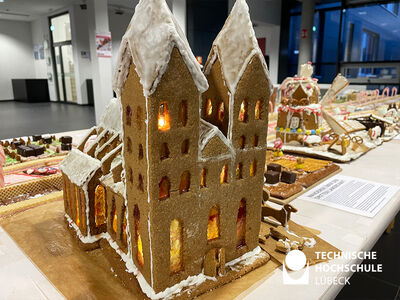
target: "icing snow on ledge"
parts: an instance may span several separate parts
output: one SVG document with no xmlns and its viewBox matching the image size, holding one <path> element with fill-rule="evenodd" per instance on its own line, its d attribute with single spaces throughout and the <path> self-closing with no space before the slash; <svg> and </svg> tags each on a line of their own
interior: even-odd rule
<svg viewBox="0 0 400 300">
<path fill-rule="evenodd" d="M 160 80 L 167 68 L 171 53 L 174 47 L 177 47 L 199 91 L 203 92 L 208 89 L 208 83 L 201 70 L 200 65 L 195 58 L 184 34 L 164 0 L 141 0 L 135 9 L 135 13 L 122 40 L 119 54 L 118 67 L 115 74 L 114 81 L 114 89 L 120 93 L 126 78 L 120 77 L 122 75 L 127 74 L 126 70 L 129 69 L 129 63 L 125 62 L 127 55 L 131 55 L 144 90 L 144 94 L 146 97 L 150 95 L 155 91 Z M 129 46 L 130 51 L 126 51 L 126 46 Z"/>
</svg>

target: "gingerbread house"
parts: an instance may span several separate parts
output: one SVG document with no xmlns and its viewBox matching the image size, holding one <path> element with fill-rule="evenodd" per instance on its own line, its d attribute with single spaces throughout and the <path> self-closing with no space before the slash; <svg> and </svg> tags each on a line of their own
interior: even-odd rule
<svg viewBox="0 0 400 300">
<path fill-rule="evenodd" d="M 278 117 L 276 131 L 276 137 L 281 139 L 285 143 L 316 144 L 321 143 L 321 124 L 322 108 L 319 102 L 320 91 L 318 86 L 317 79 L 311 77 L 313 70 L 312 64 L 303 64 L 301 68 L 300 76 L 290 77 L 285 79 L 281 86 L 281 103 L 278 108 Z"/>
<path fill-rule="evenodd" d="M 267 105 L 270 93 L 270 82 L 266 65 L 257 44 L 245 1 L 238 0 L 215 42 L 207 63 L 206 78 L 192 53 L 187 41 L 164 0 L 141 0 L 121 42 L 117 68 L 112 85 L 118 97 L 111 102 L 100 125 L 92 131 L 77 150 L 72 151 L 61 165 L 66 184 L 64 194 L 67 221 L 82 244 L 90 247 L 103 246 L 112 250 L 124 264 L 122 271 L 135 277 L 146 296 L 152 298 L 168 297 L 191 285 L 198 285 L 207 280 L 217 283 L 219 275 L 224 274 L 225 266 L 260 253 L 258 245 L 266 145 Z M 82 147 L 93 133 L 98 135 L 90 147 Z M 211 109 L 218 112 L 212 119 L 207 112 Z M 208 98 L 212 103 L 212 108 L 208 107 Z M 76 190 L 78 197 L 70 196 Z M 116 264 L 113 270 L 122 269 Z M 127 279 L 128 286 L 134 284 Z"/>
</svg>

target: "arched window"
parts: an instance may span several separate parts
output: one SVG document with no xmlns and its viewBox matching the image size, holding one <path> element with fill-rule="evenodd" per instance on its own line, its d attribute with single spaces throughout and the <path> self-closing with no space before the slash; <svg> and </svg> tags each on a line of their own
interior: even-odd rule
<svg viewBox="0 0 400 300">
<path fill-rule="evenodd" d="M 224 116 L 224 103 L 223 101 L 219 103 L 217 113 L 218 120 L 221 122 L 223 122 Z"/>
<path fill-rule="evenodd" d="M 250 176 L 255 176 L 256 172 L 256 162 L 257 161 L 253 160 L 250 166 Z"/>
<path fill-rule="evenodd" d="M 206 112 L 206 116 L 208 116 L 208 117 L 212 115 L 213 110 L 212 101 L 211 99 L 207 99 L 206 104 L 206 109 L 205 107 Z"/>
<path fill-rule="evenodd" d="M 183 125 L 181 126 L 186 126 L 187 122 L 187 102 L 188 101 L 184 100 L 180 102 L 179 115 L 180 123 Z"/>
<path fill-rule="evenodd" d="M 253 147 L 257 147 L 258 145 L 258 135 L 254 135 L 253 138 L 252 143 Z"/>
<path fill-rule="evenodd" d="M 255 111 L 255 120 L 259 120 L 262 119 L 262 102 L 260 99 L 256 102 Z"/>
<path fill-rule="evenodd" d="M 238 140 L 239 147 L 240 149 L 244 149 L 245 145 L 245 136 L 243 135 L 239 137 L 239 142 Z"/>
<path fill-rule="evenodd" d="M 140 267 L 143 267 L 144 263 L 143 251 L 143 247 L 142 242 L 140 230 L 140 212 L 137 204 L 134 207 L 134 216 L 135 236 L 136 248 L 137 250 L 136 257 L 138 261 Z"/>
<path fill-rule="evenodd" d="M 132 141 L 130 137 L 127 137 L 127 149 L 128 153 L 132 153 Z"/>
<path fill-rule="evenodd" d="M 143 178 L 142 174 L 139 174 L 138 177 L 138 189 L 143 192 L 144 192 L 144 185 Z"/>
<path fill-rule="evenodd" d="M 240 107 L 238 119 L 241 122 L 245 122 L 245 124 L 248 120 L 248 116 L 247 107 L 248 109 L 247 101 L 245 100 L 243 100 Z"/>
<path fill-rule="evenodd" d="M 185 192 L 188 192 L 190 188 L 190 175 L 189 171 L 184 171 L 181 176 L 180 181 L 179 193 L 181 194 Z"/>
<path fill-rule="evenodd" d="M 208 221 L 207 234 L 207 239 L 208 241 L 216 239 L 220 237 L 220 233 L 219 226 L 220 228 L 219 211 L 219 207 L 216 205 L 210 209 Z"/>
<path fill-rule="evenodd" d="M 237 226 L 236 230 L 237 232 L 237 247 L 238 249 L 246 245 L 246 201 L 243 197 L 243 199 L 241 199 L 238 211 L 237 220 Z"/>
<path fill-rule="evenodd" d="M 138 156 L 139 160 L 143 159 L 144 155 L 143 151 L 143 147 L 142 144 L 139 144 Z"/>
<path fill-rule="evenodd" d="M 160 160 L 161 160 L 165 159 L 169 157 L 169 151 L 167 143 L 163 143 L 161 146 L 160 153 Z"/>
<path fill-rule="evenodd" d="M 181 147 L 181 153 L 184 154 L 188 154 L 189 148 L 189 139 L 186 139 L 182 142 Z"/>
<path fill-rule="evenodd" d="M 242 163 L 238 163 L 236 169 L 236 179 L 240 179 L 244 178 L 242 176 Z"/>
<path fill-rule="evenodd" d="M 175 219 L 171 221 L 170 228 L 170 273 L 173 274 L 183 270 L 183 255 L 182 250 L 183 248 L 182 225 L 180 221 L 176 219 Z"/>
<path fill-rule="evenodd" d="M 102 225 L 106 222 L 106 199 L 105 190 L 103 186 L 102 185 L 98 185 L 95 190 L 95 221 L 96 227 L 98 227 Z"/>
<path fill-rule="evenodd" d="M 143 116 L 142 109 L 139 105 L 137 108 L 136 117 L 136 121 L 138 129 L 139 130 L 141 130 Z"/>
<path fill-rule="evenodd" d="M 132 118 L 132 110 L 130 106 L 131 105 L 127 105 L 126 110 L 126 122 L 128 126 L 131 126 Z"/>
<path fill-rule="evenodd" d="M 167 199 L 170 195 L 170 183 L 168 177 L 164 176 L 161 180 L 159 184 L 159 200 L 163 200 Z"/>
<path fill-rule="evenodd" d="M 220 175 L 220 182 L 221 184 L 226 183 L 227 183 L 228 179 L 228 166 L 226 165 L 225 164 L 222 168 Z"/>
<path fill-rule="evenodd" d="M 158 117 L 158 130 L 162 131 L 166 131 L 170 129 L 170 115 L 168 110 L 168 106 L 167 102 L 163 101 L 165 102 L 161 102 L 159 106 Z"/>
<path fill-rule="evenodd" d="M 133 171 L 131 167 L 129 167 L 128 170 L 127 178 L 130 183 L 133 183 Z"/>
<path fill-rule="evenodd" d="M 122 224 L 121 224 L 122 226 L 121 231 L 121 235 L 120 240 L 121 238 L 122 243 L 126 248 L 127 244 L 127 220 L 126 211 L 126 207 L 124 206 L 121 216 Z"/>
<path fill-rule="evenodd" d="M 117 213 L 117 212 L 115 200 L 113 197 L 112 202 L 112 218 L 111 216 L 112 224 L 112 229 L 115 234 L 117 231 L 118 220 Z"/>
<path fill-rule="evenodd" d="M 206 187 L 206 179 L 207 169 L 203 168 L 201 171 L 200 187 Z"/>
</svg>

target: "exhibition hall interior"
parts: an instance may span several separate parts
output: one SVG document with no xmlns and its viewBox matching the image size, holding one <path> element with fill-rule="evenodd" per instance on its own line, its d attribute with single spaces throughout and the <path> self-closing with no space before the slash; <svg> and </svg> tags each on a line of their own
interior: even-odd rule
<svg viewBox="0 0 400 300">
<path fill-rule="evenodd" d="M 0 0 L 0 299 L 310 299 L 400 299 L 400 259 L 397 248 L 400 244 L 400 32 L 400 1 L 337 0 Z"/>
</svg>

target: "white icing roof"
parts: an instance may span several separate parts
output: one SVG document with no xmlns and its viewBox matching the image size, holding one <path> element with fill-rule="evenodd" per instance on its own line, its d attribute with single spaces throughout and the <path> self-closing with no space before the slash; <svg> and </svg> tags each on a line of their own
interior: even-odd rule
<svg viewBox="0 0 400 300">
<path fill-rule="evenodd" d="M 77 186 L 81 186 L 91 179 L 95 173 L 101 166 L 101 162 L 82 152 L 74 148 L 59 165 L 59 166 L 63 173 L 67 175 L 71 182 L 77 185 Z"/>
<path fill-rule="evenodd" d="M 238 83 L 251 59 L 254 55 L 258 55 L 262 64 L 266 76 L 269 81 L 269 72 L 263 55 L 258 44 L 250 17 L 248 5 L 245 0 L 237 0 L 231 12 L 222 29 L 214 41 L 210 55 L 214 55 L 213 57 L 209 57 L 209 63 L 205 71 L 206 75 L 210 72 L 212 65 L 215 61 L 217 55 L 221 63 L 223 76 L 230 91 L 234 92 Z"/>
<path fill-rule="evenodd" d="M 113 82 L 113 88 L 119 96 L 129 70 L 130 55 L 131 56 L 142 85 L 145 96 L 151 95 L 155 90 L 160 80 L 168 65 L 171 53 L 174 47 L 178 48 L 182 56 L 200 93 L 208 89 L 208 83 L 201 70 L 200 65 L 195 58 L 185 36 L 167 5 L 165 0 L 140 0 L 139 4 L 136 6 L 134 14 L 126 32 L 122 39 L 119 52 L 118 67 L 115 74 Z"/>
<path fill-rule="evenodd" d="M 99 126 L 114 132 L 121 133 L 122 127 L 121 103 L 120 98 L 112 98 L 106 108 L 101 118 L 101 120 Z"/>
</svg>

